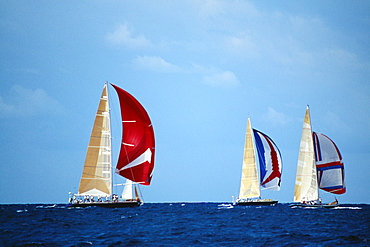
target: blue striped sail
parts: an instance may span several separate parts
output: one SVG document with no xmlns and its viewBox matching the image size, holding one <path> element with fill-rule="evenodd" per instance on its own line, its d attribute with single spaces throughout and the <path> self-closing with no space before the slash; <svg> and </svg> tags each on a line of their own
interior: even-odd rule
<svg viewBox="0 0 370 247">
<path fill-rule="evenodd" d="M 256 149 L 259 163 L 260 171 L 260 185 L 265 188 L 273 190 L 280 190 L 281 177 L 282 167 L 282 161 L 281 154 L 278 148 L 271 138 L 265 134 L 255 129 L 253 129 L 254 136 Z"/>
</svg>

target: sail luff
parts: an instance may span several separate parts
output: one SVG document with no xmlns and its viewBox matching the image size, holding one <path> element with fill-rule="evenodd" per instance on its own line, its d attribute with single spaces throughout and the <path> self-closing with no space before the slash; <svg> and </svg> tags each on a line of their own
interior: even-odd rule
<svg viewBox="0 0 370 247">
<path fill-rule="evenodd" d="M 293 201 L 295 202 L 310 201 L 318 199 L 318 191 L 317 176 L 315 158 L 312 131 L 310 116 L 309 107 L 307 106 L 303 125 L 299 151 L 297 169 Z"/>
<path fill-rule="evenodd" d="M 248 121 L 245 140 L 243 160 L 242 169 L 241 182 L 239 195 L 239 199 L 246 198 L 246 199 L 251 198 L 260 197 L 260 184 L 258 178 L 257 166 L 256 161 L 254 144 L 250 120 L 248 117 Z"/>
<path fill-rule="evenodd" d="M 111 196 L 111 186 L 112 188 L 111 173 L 111 140 L 109 106 L 108 94 L 107 89 L 107 85 L 105 85 L 103 89 L 91 134 L 83 170 L 80 182 L 78 193 L 80 195 L 107 196 Z"/>
</svg>

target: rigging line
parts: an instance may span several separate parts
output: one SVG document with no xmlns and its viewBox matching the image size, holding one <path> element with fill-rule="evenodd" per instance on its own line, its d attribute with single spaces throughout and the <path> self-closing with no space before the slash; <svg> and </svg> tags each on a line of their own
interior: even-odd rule
<svg viewBox="0 0 370 247">
<path fill-rule="evenodd" d="M 128 163 L 131 163 L 131 161 L 128 155 L 127 148 L 126 150 L 126 145 L 120 145 L 124 147 L 126 158 Z M 133 177 L 134 180 L 136 180 L 135 177 L 134 172 L 133 174 L 132 168 L 128 168 L 130 172 L 132 177 Z"/>
<path fill-rule="evenodd" d="M 144 200 L 140 186 L 139 186 L 136 184 L 134 184 L 133 188 L 136 188 L 137 192 L 138 190 L 139 197 L 143 202 Z M 121 145 L 121 149 L 123 147 L 124 149 L 127 161 L 129 163 L 131 162 L 129 157 L 128 154 L 126 147 L 122 141 Z M 133 174 L 132 168 L 129 168 L 131 175 L 133 178 L 133 180 L 137 180 L 135 178 L 134 172 Z M 136 198 L 136 194 L 135 192 L 135 196 Z M 123 127 L 122 130 L 123 132 Z"/>
<path fill-rule="evenodd" d="M 123 122 L 126 122 L 120 119 L 119 120 L 117 115 L 122 115 L 120 111 L 119 114 L 117 114 L 116 115 L 117 109 L 115 108 L 115 104 L 111 103 L 111 101 L 109 101 L 110 103 L 110 107 L 112 107 L 113 108 L 109 110 L 116 114 L 114 114 L 112 114 L 114 119 L 114 124 L 115 122 L 116 126 L 121 126 L 122 130 L 121 136 L 123 136 L 124 126 L 123 127 Z M 128 156 L 128 151 L 127 153 L 126 145 L 121 145 L 123 144 L 121 140 L 120 145 L 122 150 L 123 147 L 125 153 L 127 162 L 129 163 L 131 162 Z M 133 172 L 132 174 L 132 169 L 130 169 L 132 177 L 134 177 Z M 117 161 L 118 163 L 119 156 L 117 157 Z M 119 97 L 118 100 L 118 106 L 120 102 L 119 101 Z M 118 96 L 118 94 L 116 95 Z M 132 122 L 131 120 L 130 122 Z M 111 138 L 113 138 L 112 136 Z"/>
</svg>

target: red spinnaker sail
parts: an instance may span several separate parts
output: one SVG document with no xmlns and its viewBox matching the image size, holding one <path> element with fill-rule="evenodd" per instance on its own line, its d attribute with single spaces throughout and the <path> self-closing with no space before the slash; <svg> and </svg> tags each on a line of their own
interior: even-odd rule
<svg viewBox="0 0 370 247">
<path fill-rule="evenodd" d="M 120 103 L 122 122 L 122 137 L 121 148 L 116 169 L 116 173 L 135 182 L 145 185 L 150 185 L 154 165 L 155 141 L 153 127 L 148 114 L 141 104 L 130 94 L 124 90 L 112 84 L 111 84 L 115 89 L 118 95 Z"/>
</svg>

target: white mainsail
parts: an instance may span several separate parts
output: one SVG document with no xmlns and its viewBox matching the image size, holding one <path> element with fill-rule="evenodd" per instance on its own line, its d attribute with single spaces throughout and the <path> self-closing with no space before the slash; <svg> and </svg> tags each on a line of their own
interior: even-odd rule
<svg viewBox="0 0 370 247">
<path fill-rule="evenodd" d="M 315 157 L 313 139 L 309 108 L 307 105 L 303 126 L 298 159 L 296 178 L 294 193 L 294 202 L 313 201 L 319 198 L 318 194 L 318 190 L 317 175 Z"/>
<path fill-rule="evenodd" d="M 122 192 L 121 198 L 125 200 L 130 200 L 134 198 L 133 195 L 133 182 L 131 180 L 127 179 Z"/>
<path fill-rule="evenodd" d="M 255 198 L 260 196 L 260 184 L 258 178 L 258 174 L 255 153 L 255 149 L 253 139 L 253 135 L 250 120 L 248 117 L 248 121 L 245 140 L 243 160 L 241 182 L 239 194 L 239 199 Z"/>
<path fill-rule="evenodd" d="M 105 84 L 100 100 L 94 123 L 91 134 L 87 152 L 78 192 L 79 195 L 102 196 L 110 196 L 112 193 L 112 169 L 111 146 L 111 133 L 110 122 L 109 105 L 107 84 Z"/>
</svg>

